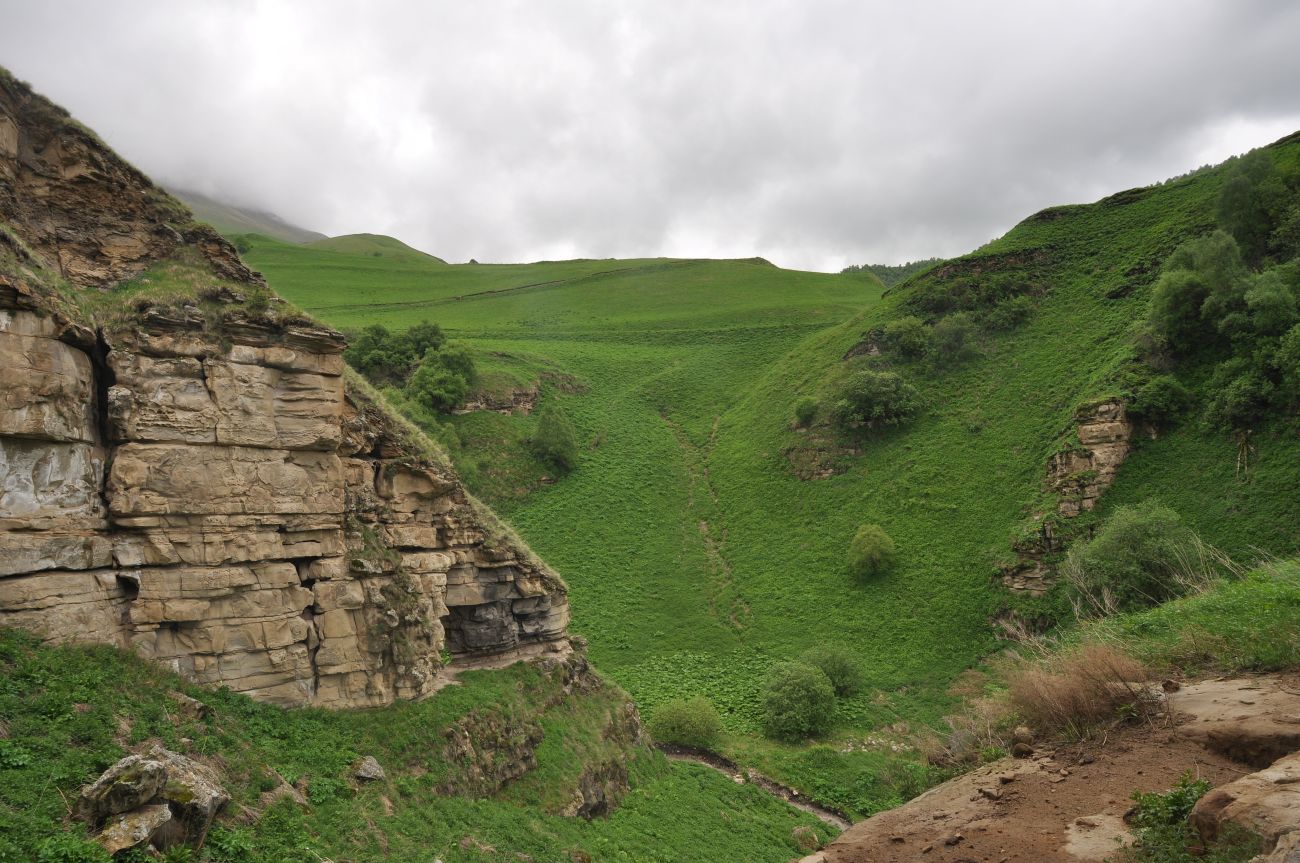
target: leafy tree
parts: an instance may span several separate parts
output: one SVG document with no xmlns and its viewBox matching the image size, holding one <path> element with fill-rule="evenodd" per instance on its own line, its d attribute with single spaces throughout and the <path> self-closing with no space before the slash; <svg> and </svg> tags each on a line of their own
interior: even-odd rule
<svg viewBox="0 0 1300 863">
<path fill-rule="evenodd" d="M 1007 331 L 1014 329 L 1028 319 L 1033 309 L 1033 303 L 1029 296 L 1018 295 L 1005 298 L 999 302 L 983 316 L 983 322 L 986 327 L 992 330 Z"/>
<path fill-rule="evenodd" d="M 470 390 L 470 383 L 464 376 L 443 366 L 438 362 L 436 353 L 431 353 L 412 375 L 406 387 L 408 396 L 419 404 L 425 405 L 439 412 L 449 412 L 463 403 Z"/>
<path fill-rule="evenodd" d="M 896 559 L 896 550 L 894 542 L 880 526 L 875 524 L 863 524 L 857 530 L 849 545 L 848 558 L 848 566 L 851 573 L 860 578 L 872 578 L 882 575 L 891 569 Z"/>
<path fill-rule="evenodd" d="M 709 700 L 699 695 L 688 699 L 678 698 L 672 699 L 659 706 L 652 715 L 649 725 L 651 736 L 657 741 L 708 750 L 715 749 L 722 730 L 722 725 L 718 712 Z"/>
<path fill-rule="evenodd" d="M 1284 333 L 1300 320 L 1300 267 L 1292 264 L 1271 268 L 1249 279 L 1243 297 L 1252 335 L 1272 336 Z"/>
<path fill-rule="evenodd" d="M 1171 425 L 1191 407 L 1192 395 L 1184 385 L 1171 375 L 1159 375 L 1150 379 L 1139 388 L 1127 406 L 1128 414 L 1157 427 L 1165 427 Z"/>
<path fill-rule="evenodd" d="M 438 325 L 425 320 L 410 327 L 404 334 L 413 355 L 419 357 L 424 357 L 430 349 L 437 351 L 442 348 L 446 341 L 445 335 Z"/>
<path fill-rule="evenodd" d="M 1246 358 L 1234 358 L 1218 365 L 1206 388 L 1212 394 L 1205 408 L 1205 421 L 1209 426 L 1227 430 L 1245 430 L 1251 428 L 1265 417 L 1275 386 Z"/>
<path fill-rule="evenodd" d="M 1275 226 L 1280 220 L 1289 196 L 1269 154 L 1263 150 L 1255 150 L 1239 158 L 1232 167 L 1221 190 L 1217 205 L 1218 222 L 1235 238 L 1247 260 L 1257 265 L 1268 251 Z"/>
<path fill-rule="evenodd" d="M 560 407 L 554 403 L 550 403 L 542 411 L 539 417 L 537 429 L 532 441 L 537 454 L 559 469 L 566 472 L 570 471 L 577 465 L 578 449 L 576 434 L 570 420 Z"/>
<path fill-rule="evenodd" d="M 837 696 L 851 696 L 861 689 L 864 678 L 863 672 L 856 656 L 846 648 L 833 645 L 821 645 L 809 649 L 800 656 L 800 661 L 822 670 L 830 681 Z"/>
<path fill-rule="evenodd" d="M 830 727 L 834 715 L 835 697 L 833 685 L 824 672 L 817 668 L 802 662 L 785 662 L 775 665 L 769 672 L 763 698 L 763 724 L 766 735 L 781 740 L 793 741 L 821 734 Z"/>
<path fill-rule="evenodd" d="M 975 326 L 969 314 L 965 312 L 956 312 L 946 316 L 937 322 L 931 330 L 930 349 L 937 365 L 941 367 L 950 366 L 972 357 L 975 353 L 973 342 L 975 331 Z"/>
<path fill-rule="evenodd" d="M 885 325 L 882 335 L 882 342 L 887 349 L 904 357 L 916 359 L 924 355 L 928 347 L 930 339 L 930 328 L 917 316 L 906 316 L 890 321 Z"/>
<path fill-rule="evenodd" d="M 854 374 L 840 391 L 839 396 L 832 409 L 833 419 L 841 429 L 847 431 L 862 427 L 869 429 L 900 425 L 912 419 L 921 409 L 922 401 L 918 391 L 897 373 L 865 370 Z"/>
<path fill-rule="evenodd" d="M 1288 331 L 1280 340 L 1273 361 L 1279 372 L 1280 382 L 1279 393 L 1293 405 L 1300 401 L 1300 323 Z"/>
</svg>

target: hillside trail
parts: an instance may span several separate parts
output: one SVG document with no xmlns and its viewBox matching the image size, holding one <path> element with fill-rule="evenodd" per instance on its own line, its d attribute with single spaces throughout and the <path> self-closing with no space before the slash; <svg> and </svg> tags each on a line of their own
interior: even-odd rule
<svg viewBox="0 0 1300 863">
<path fill-rule="evenodd" d="M 707 442 L 702 445 L 695 444 L 682 426 L 673 420 L 661 408 L 660 417 L 674 435 L 681 453 L 688 480 L 686 511 L 696 523 L 708 565 L 708 607 L 711 616 L 738 632 L 745 630 L 751 616 L 751 608 L 739 591 L 725 549 L 727 538 L 726 529 L 716 524 L 720 501 L 709 470 L 708 461 L 716 442 L 721 416 L 714 416 Z"/>
<path fill-rule="evenodd" d="M 1240 779 L 1300 749 L 1300 676 L 1265 675 L 1211 680 L 1188 685 L 1167 697 L 1165 713 L 1146 725 L 1113 728 L 1098 739 L 1042 748 L 1026 759 L 1004 758 L 938 786 L 898 808 L 858 822 L 821 851 L 802 859 L 801 863 L 1093 863 L 1113 859 L 1133 838 L 1124 817 L 1131 812 L 1133 791 L 1167 791 L 1185 774 L 1209 780 L 1215 787 Z"/>
<path fill-rule="evenodd" d="M 753 770 L 741 767 L 728 759 L 711 752 L 665 744 L 657 744 L 656 748 L 660 749 L 670 760 L 700 764 L 723 774 L 738 784 L 749 783 L 796 808 L 813 815 L 825 823 L 841 831 L 847 830 L 852 822 L 842 813 L 820 805 L 804 797 L 796 790 Z"/>
</svg>

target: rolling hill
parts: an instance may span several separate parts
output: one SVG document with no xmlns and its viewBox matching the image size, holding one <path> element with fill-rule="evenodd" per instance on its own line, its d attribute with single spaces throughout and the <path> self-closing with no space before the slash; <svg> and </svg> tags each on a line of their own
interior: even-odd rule
<svg viewBox="0 0 1300 863">
<path fill-rule="evenodd" d="M 171 193 L 180 200 L 201 220 L 210 224 L 226 237 L 248 233 L 258 233 L 290 243 L 307 243 L 326 239 L 326 235 L 291 224 L 273 213 L 253 208 L 242 207 L 190 190 L 170 188 Z"/>
</svg>

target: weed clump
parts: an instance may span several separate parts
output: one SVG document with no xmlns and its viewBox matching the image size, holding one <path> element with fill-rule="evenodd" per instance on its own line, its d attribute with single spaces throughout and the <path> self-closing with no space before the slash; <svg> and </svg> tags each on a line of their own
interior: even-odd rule
<svg viewBox="0 0 1300 863">
<path fill-rule="evenodd" d="M 1038 662 L 1024 661 L 1008 673 L 1008 697 L 1018 713 L 1040 731 L 1081 734 L 1089 728 L 1123 714 L 1145 715 L 1152 701 L 1144 682 L 1148 674 L 1142 664 L 1116 648 L 1098 643 L 1089 643 L 1070 653 L 1052 655 Z"/>
<path fill-rule="evenodd" d="M 656 709 L 649 723 L 649 729 L 652 737 L 661 742 L 708 750 L 715 750 L 722 730 L 721 720 L 716 709 L 707 698 L 697 696 L 686 699 L 677 698 L 666 701 Z"/>
<path fill-rule="evenodd" d="M 763 700 L 763 724 L 766 735 L 780 740 L 793 741 L 819 735 L 830 727 L 835 707 L 835 692 L 831 681 L 822 670 L 802 662 L 786 662 L 775 665 L 769 673 Z"/>
</svg>

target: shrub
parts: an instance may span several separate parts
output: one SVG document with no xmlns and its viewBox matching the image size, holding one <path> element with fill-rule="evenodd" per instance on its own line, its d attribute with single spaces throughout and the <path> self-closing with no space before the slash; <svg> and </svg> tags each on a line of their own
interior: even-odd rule
<svg viewBox="0 0 1300 863">
<path fill-rule="evenodd" d="M 1032 312 L 1033 306 L 1032 300 L 1028 296 L 1018 295 L 1001 300 L 983 316 L 983 324 L 991 330 L 1006 331 L 1014 329 L 1026 321 Z"/>
<path fill-rule="evenodd" d="M 687 699 L 677 698 L 669 700 L 658 707 L 653 714 L 648 727 L 653 738 L 662 742 L 709 750 L 715 749 L 722 730 L 721 720 L 712 703 L 704 697 L 697 696 Z"/>
<path fill-rule="evenodd" d="M 1245 360 L 1238 358 L 1221 364 L 1212 376 L 1207 389 L 1213 394 L 1206 405 L 1204 418 L 1207 425 L 1224 430 L 1248 430 L 1265 417 L 1274 386 Z"/>
<path fill-rule="evenodd" d="M 440 412 L 449 412 L 463 403 L 469 392 L 470 384 L 463 376 L 445 368 L 435 361 L 426 361 L 420 365 L 412 375 L 406 388 L 408 396 L 419 404 Z"/>
<path fill-rule="evenodd" d="M 1176 512 L 1152 500 L 1137 506 L 1118 508 L 1092 540 L 1072 547 L 1061 569 L 1078 613 L 1085 616 L 1131 610 L 1154 605 L 1190 591 L 1201 578 L 1195 570 L 1204 568 L 1187 565 L 1201 545 L 1194 532 L 1185 526 Z"/>
<path fill-rule="evenodd" d="M 917 316 L 906 316 L 891 321 L 885 325 L 881 338 L 884 345 L 888 350 L 908 358 L 919 358 L 925 354 L 930 340 L 930 328 Z"/>
<path fill-rule="evenodd" d="M 1039 731 L 1079 733 L 1100 722 L 1115 718 L 1121 710 L 1143 714 L 1151 704 L 1143 682 L 1148 674 L 1142 664 L 1114 648 L 1096 643 L 1088 643 L 1072 653 L 1052 655 L 1037 662 L 1023 661 L 1008 673 L 1008 695 L 1017 712 Z"/>
<path fill-rule="evenodd" d="M 811 425 L 815 417 L 818 406 L 817 401 L 809 397 L 806 397 L 799 400 L 795 405 L 794 412 L 796 425 L 803 428 L 806 428 Z"/>
<path fill-rule="evenodd" d="M 843 430 L 847 431 L 864 427 L 868 429 L 900 425 L 912 419 L 921 409 L 922 401 L 918 391 L 897 373 L 866 370 L 854 374 L 840 392 L 839 398 L 832 407 L 832 420 Z"/>
<path fill-rule="evenodd" d="M 860 578 L 872 578 L 882 575 L 891 569 L 895 562 L 896 550 L 893 541 L 878 524 L 863 524 L 858 529 L 850 543 L 848 555 L 848 565 L 851 573 Z"/>
<path fill-rule="evenodd" d="M 539 456 L 557 468 L 566 472 L 572 470 L 577 464 L 578 448 L 576 434 L 572 425 L 567 416 L 558 405 L 551 403 L 544 408 L 539 418 L 537 430 L 532 439 L 533 447 Z"/>
<path fill-rule="evenodd" d="M 949 366 L 963 361 L 973 356 L 975 352 L 973 341 L 975 333 L 975 327 L 969 314 L 964 312 L 956 312 L 943 318 L 934 325 L 931 331 L 930 346 L 931 355 L 939 367 Z"/>
<path fill-rule="evenodd" d="M 1292 403 L 1300 402 L 1300 324 L 1296 324 L 1282 337 L 1275 352 L 1273 361 L 1279 370 L 1281 383 L 1280 394 Z"/>
<path fill-rule="evenodd" d="M 1192 401 L 1192 396 L 1189 390 L 1175 378 L 1169 375 L 1160 375 L 1152 378 L 1139 387 L 1127 407 L 1129 414 L 1156 427 L 1166 427 L 1172 424 L 1190 408 Z"/>
<path fill-rule="evenodd" d="M 822 645 L 807 650 L 800 657 L 800 661 L 819 669 L 828 677 L 837 696 L 850 696 L 857 693 L 863 685 L 863 672 L 856 656 L 846 648 L 830 645 Z"/>
<path fill-rule="evenodd" d="M 1199 274 L 1184 269 L 1162 273 L 1153 290 L 1149 318 L 1150 329 L 1174 350 L 1186 352 L 1196 345 L 1204 327 L 1201 317 L 1201 308 L 1208 293 L 1208 288 Z"/>
<path fill-rule="evenodd" d="M 833 717 L 835 700 L 834 687 L 822 670 L 801 662 L 785 662 L 773 666 L 769 673 L 763 699 L 763 725 L 766 734 L 773 738 L 790 741 L 802 739 L 821 734 L 829 728 Z"/>
<path fill-rule="evenodd" d="M 1130 818 L 1139 841 L 1119 859 L 1136 863 L 1191 863 L 1196 860 L 1205 863 L 1245 863 L 1260 852 L 1260 839 L 1228 822 L 1212 846 L 1197 848 L 1201 838 L 1188 821 L 1196 802 L 1211 789 L 1209 780 L 1195 780 L 1188 771 L 1173 789 L 1165 793 L 1136 791 L 1131 795 L 1135 803 Z M 1188 848 L 1196 848 L 1195 855 Z"/>
</svg>

